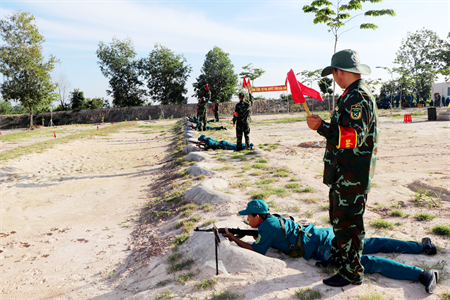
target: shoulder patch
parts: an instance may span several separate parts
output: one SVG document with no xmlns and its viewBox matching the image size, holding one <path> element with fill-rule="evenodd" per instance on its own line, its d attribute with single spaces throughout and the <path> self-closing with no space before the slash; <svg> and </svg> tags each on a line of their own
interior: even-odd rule
<svg viewBox="0 0 450 300">
<path fill-rule="evenodd" d="M 351 119 L 356 120 L 358 120 L 362 118 L 362 106 L 358 104 L 353 104 L 355 105 L 351 105 L 350 111 L 350 115 Z"/>
<path fill-rule="evenodd" d="M 262 235 L 258 234 L 258 238 L 256 239 L 254 243 L 257 244 L 258 244 L 261 238 L 261 236 Z"/>
</svg>

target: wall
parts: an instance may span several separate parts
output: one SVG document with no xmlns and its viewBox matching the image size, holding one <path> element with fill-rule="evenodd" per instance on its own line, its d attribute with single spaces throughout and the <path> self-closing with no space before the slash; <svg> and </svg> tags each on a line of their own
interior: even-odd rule
<svg viewBox="0 0 450 300">
<path fill-rule="evenodd" d="M 197 104 L 187 104 L 183 105 L 165 105 L 102 109 L 73 111 L 61 111 L 50 113 L 33 114 L 33 123 L 41 126 L 43 119 L 46 127 L 52 117 L 53 125 L 82 124 L 92 124 L 104 122 L 117 122 L 138 120 L 152 120 L 172 118 L 179 118 L 190 115 L 196 116 L 196 112 Z M 252 114 L 265 114 L 295 112 L 304 111 L 303 106 L 292 101 L 280 100 L 259 100 L 254 102 L 252 109 Z M 29 114 L 21 115 L 0 115 L 0 128 L 25 128 L 29 126 Z M 220 103 L 219 113 L 221 117 L 229 116 L 231 120 L 237 102 Z M 307 100 L 308 106 L 310 110 L 328 110 L 328 102 L 319 102 L 315 100 Z M 209 118 L 213 118 L 213 114 L 212 109 L 213 105 L 209 102 L 207 112 Z"/>
</svg>

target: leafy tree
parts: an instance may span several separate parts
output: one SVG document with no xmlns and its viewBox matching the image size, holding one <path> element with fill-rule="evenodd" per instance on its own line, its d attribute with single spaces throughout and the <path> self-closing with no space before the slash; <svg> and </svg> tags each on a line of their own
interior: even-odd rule
<svg viewBox="0 0 450 300">
<path fill-rule="evenodd" d="M 334 80 L 329 77 L 322 77 L 318 83 L 318 85 L 322 93 L 326 95 L 329 94 L 330 96 L 333 92 L 333 89 L 331 88 L 333 81 Z"/>
<path fill-rule="evenodd" d="M 253 87 L 254 83 L 254 80 L 262 76 L 265 72 L 266 71 L 260 68 L 253 68 L 253 67 L 252 63 L 249 64 L 241 68 L 246 70 L 240 73 L 239 72 L 239 76 L 245 76 L 246 78 L 250 78 Z"/>
<path fill-rule="evenodd" d="M 8 101 L 13 100 L 18 100 L 30 112 L 30 128 L 32 128 L 33 122 L 33 108 L 50 104 L 52 100 L 51 95 L 57 85 L 52 83 L 50 73 L 54 69 L 54 65 L 59 62 L 52 54 L 46 62 L 42 53 L 42 45 L 45 41 L 43 36 L 39 32 L 37 27 L 34 23 L 34 17 L 29 13 L 19 11 L 0 21 L 0 34 L 4 42 L 0 47 L 0 71 L 5 77 L 0 89 L 4 99 Z"/>
<path fill-rule="evenodd" d="M 72 110 L 77 111 L 81 110 L 86 108 L 86 101 L 84 96 L 84 92 L 83 92 L 78 89 L 74 89 L 74 91 L 70 93 L 71 95 L 70 102 L 71 100 L 71 106 Z"/>
<path fill-rule="evenodd" d="M 396 54 L 396 57 L 393 63 L 400 65 L 399 69 L 406 70 L 402 74 L 411 74 L 412 78 L 415 82 L 415 90 L 420 93 L 421 97 L 429 97 L 431 92 L 431 86 L 433 81 L 437 78 L 437 74 L 446 69 L 449 63 L 446 59 L 446 42 L 440 39 L 434 31 L 423 28 L 413 33 L 408 32 L 406 39 L 402 40 L 402 44 Z"/>
<path fill-rule="evenodd" d="M 377 3 L 383 2 L 380 0 L 350 0 L 346 1 L 342 0 L 336 0 L 332 1 L 324 0 L 313 0 L 310 5 L 306 5 L 302 8 L 305 13 L 315 13 L 314 24 L 324 23 L 329 27 L 328 31 L 333 33 L 335 39 L 334 48 L 334 53 L 336 52 L 336 48 L 339 36 L 355 27 L 351 28 L 343 32 L 339 32 L 339 30 L 354 18 L 360 15 L 375 17 L 384 16 L 384 15 L 395 16 L 394 10 L 390 9 L 374 10 L 370 10 L 357 14 L 352 17 L 350 13 L 353 11 L 362 11 L 362 3 L 366 2 Z M 358 27 L 361 29 L 376 29 L 379 27 L 372 23 L 363 23 Z"/>
<path fill-rule="evenodd" d="M 85 101 L 85 105 L 84 105 L 86 109 L 99 109 L 104 107 L 105 103 L 105 101 L 108 102 L 102 97 L 97 97 L 92 99 L 88 98 Z M 109 106 L 109 103 L 108 104 Z"/>
<path fill-rule="evenodd" d="M 186 64 L 186 60 L 183 55 L 176 55 L 168 48 L 158 44 L 156 44 L 154 50 L 150 53 L 148 58 L 141 60 L 141 69 L 147 81 L 147 86 L 152 100 L 164 105 L 173 104 L 183 104 L 187 103 L 187 98 L 183 95 L 187 93 L 186 82 L 192 70 L 191 66 Z"/>
<path fill-rule="evenodd" d="M 212 101 L 218 100 L 220 102 L 228 102 L 230 101 L 238 86 L 238 75 L 234 73 L 234 67 L 229 58 L 229 54 L 224 52 L 223 50 L 216 46 L 207 53 L 200 75 L 193 84 L 195 93 L 194 95 L 198 97 L 207 97 L 207 92 L 204 87 L 207 83 L 210 89 Z"/>
<path fill-rule="evenodd" d="M 358 16 L 362 15 L 372 17 L 377 17 L 386 15 L 395 16 L 394 10 L 390 9 L 370 10 L 357 14 L 352 17 L 351 12 L 354 11 L 362 11 L 362 3 L 366 2 L 375 3 L 379 3 L 383 0 L 347 0 L 349 1 L 339 0 L 330 1 L 326 0 L 313 0 L 310 5 L 306 5 L 302 8 L 305 13 L 314 13 L 315 17 L 313 21 L 313 24 L 324 23 L 329 27 L 328 32 L 331 32 L 334 36 L 335 41 L 334 44 L 334 53 L 335 53 L 339 37 L 344 33 L 356 27 L 353 27 L 340 33 L 340 29 L 353 19 Z M 379 27 L 372 23 L 363 23 L 359 25 L 360 29 L 376 29 Z M 333 110 L 335 106 L 335 84 L 333 81 Z"/>
<path fill-rule="evenodd" d="M 136 52 L 135 52 L 132 40 L 128 38 L 121 41 L 114 37 L 110 45 L 100 42 L 99 47 L 96 53 L 99 60 L 98 62 L 102 74 L 109 79 L 110 90 L 107 90 L 107 94 L 113 96 L 113 105 L 116 107 L 139 106 L 143 105 L 145 102 L 145 90 L 141 88 L 144 84 L 139 77 L 139 61 L 135 60 Z"/>
</svg>

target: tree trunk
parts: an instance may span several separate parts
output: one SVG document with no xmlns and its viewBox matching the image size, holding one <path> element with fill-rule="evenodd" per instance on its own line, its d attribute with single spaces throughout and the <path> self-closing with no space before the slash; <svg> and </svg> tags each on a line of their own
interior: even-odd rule
<svg viewBox="0 0 450 300">
<path fill-rule="evenodd" d="M 30 109 L 30 122 L 29 129 L 31 130 L 33 126 L 33 111 L 31 106 Z"/>
</svg>

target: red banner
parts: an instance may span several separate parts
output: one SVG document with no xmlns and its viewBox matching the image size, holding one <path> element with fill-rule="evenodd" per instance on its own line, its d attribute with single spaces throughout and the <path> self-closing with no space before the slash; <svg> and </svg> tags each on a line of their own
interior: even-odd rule
<svg viewBox="0 0 450 300">
<path fill-rule="evenodd" d="M 251 88 L 252 92 L 266 92 L 283 91 L 287 91 L 287 86 L 285 85 L 280 85 L 278 86 L 269 86 L 257 87 L 253 87 Z"/>
</svg>

